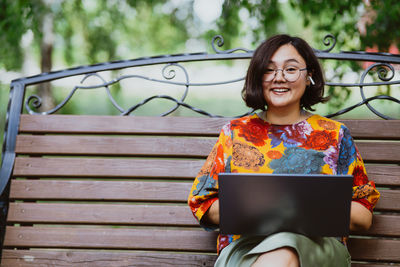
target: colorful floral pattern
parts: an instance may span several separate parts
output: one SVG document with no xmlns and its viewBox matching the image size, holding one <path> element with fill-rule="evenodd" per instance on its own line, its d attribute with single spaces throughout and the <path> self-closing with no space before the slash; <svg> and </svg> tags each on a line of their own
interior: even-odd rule
<svg viewBox="0 0 400 267">
<path fill-rule="evenodd" d="M 350 174 L 354 176 L 353 187 L 353 200 L 360 203 L 372 211 L 379 198 L 379 194 L 373 182 L 368 180 L 363 162 L 348 129 L 343 124 L 314 114 L 306 120 L 292 125 L 273 125 L 264 121 L 255 114 L 234 120 L 223 127 L 217 142 L 195 180 L 189 196 L 188 203 L 194 215 L 203 227 L 209 230 L 216 229 L 215 225 L 206 225 L 202 218 L 212 204 L 218 197 L 218 172 L 270 173 L 295 173 L 310 174 L 314 173 L 327 174 Z M 220 251 L 234 240 L 240 238 L 240 235 L 218 235 L 217 250 Z M 336 197 L 330 191 L 326 197 Z"/>
</svg>

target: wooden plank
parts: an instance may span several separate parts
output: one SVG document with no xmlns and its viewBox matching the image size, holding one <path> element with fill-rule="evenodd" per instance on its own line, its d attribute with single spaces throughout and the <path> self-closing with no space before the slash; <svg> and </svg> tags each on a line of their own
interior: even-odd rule
<svg viewBox="0 0 400 267">
<path fill-rule="evenodd" d="M 381 196 L 375 208 L 376 210 L 383 211 L 400 211 L 400 190 L 380 190 Z"/>
<path fill-rule="evenodd" d="M 369 179 L 374 181 L 378 186 L 394 186 L 392 185 L 400 186 L 400 166 L 398 165 L 383 165 L 373 164 L 375 165 L 365 164 L 366 168 Z"/>
<path fill-rule="evenodd" d="M 152 182 L 130 181 L 95 181 L 41 180 L 12 180 L 10 191 L 10 199 L 37 200 L 78 200 L 123 201 L 149 201 L 172 202 L 186 202 L 192 183 L 190 182 Z"/>
<path fill-rule="evenodd" d="M 364 161 L 369 161 L 392 162 L 400 162 L 400 142 L 382 142 L 376 141 L 372 142 L 362 141 L 357 141 L 356 144 L 362 156 Z"/>
<path fill-rule="evenodd" d="M 400 120 L 337 120 L 343 123 L 348 127 L 350 131 L 352 136 L 357 139 L 357 138 L 366 139 L 385 139 L 400 140 Z"/>
<path fill-rule="evenodd" d="M 217 139 L 215 138 L 159 138 L 108 137 L 100 136 L 53 136 L 50 135 L 42 136 L 17 135 L 16 150 L 16 154 L 51 155 L 95 155 L 104 156 L 108 155 L 123 156 L 172 156 L 195 157 L 206 157 L 210 152 Z M 358 141 L 357 145 L 365 161 L 379 161 L 398 162 L 400 153 L 400 142 L 374 142 Z"/>
<path fill-rule="evenodd" d="M 92 251 L 70 250 L 60 250 L 56 251 L 52 250 L 13 250 L 5 249 L 3 252 L 2 267 L 26 267 L 49 266 L 69 266 L 92 267 L 148 266 L 151 267 L 155 266 L 176 267 L 213 267 L 217 256 L 213 254 L 174 253 L 162 252 L 150 252 L 132 251 L 126 252 L 122 251 Z"/>
<path fill-rule="evenodd" d="M 197 226 L 199 225 L 187 205 L 146 205 L 110 204 L 85 204 L 77 203 L 73 204 L 45 203 L 10 203 L 9 211 L 7 221 L 11 223 L 52 223 L 67 224 L 71 223 L 90 224 L 136 225 L 183 226 Z"/>
<path fill-rule="evenodd" d="M 48 116 L 21 114 L 20 132 L 27 133 L 78 133 L 119 134 L 169 134 L 217 136 L 223 125 L 230 121 L 231 118 L 186 117 L 137 117 L 129 116 L 125 117 L 119 116 L 98 116 L 76 115 L 46 115 Z M 387 139 L 400 140 L 400 120 L 338 120 L 345 123 L 354 138 L 375 139 Z"/>
<path fill-rule="evenodd" d="M 360 231 L 354 234 L 361 235 L 372 236 L 391 237 L 396 238 L 400 237 L 400 214 L 398 215 L 375 214 L 373 218 L 373 223 L 371 227 L 368 231 Z"/>
<path fill-rule="evenodd" d="M 183 253 L 151 252 L 129 251 L 131 252 L 93 251 L 69 250 L 15 250 L 3 249 L 2 267 L 25 267 L 48 266 L 69 266 L 92 267 L 103 267 L 136 266 L 140 264 L 140 266 L 158 266 L 173 267 L 177 266 L 186 267 L 212 267 L 217 257 L 216 255 L 203 254 Z M 383 263 L 352 263 L 351 267 L 388 267 L 388 265 Z M 400 264 L 391 264 L 390 267 L 400 267 Z"/>
<path fill-rule="evenodd" d="M 197 135 L 216 136 L 224 124 L 230 121 L 230 118 L 187 117 L 150 117 L 116 116 L 98 116 L 76 115 L 49 115 L 47 116 L 22 114 L 21 117 L 19 132 L 24 133 L 78 133 L 117 134 L 163 134 L 168 135 L 172 134 L 177 135 Z"/>
<path fill-rule="evenodd" d="M 187 206 L 167 205 L 149 205 L 105 204 L 72 204 L 38 203 L 10 203 L 9 211 L 7 221 L 11 223 L 52 223 L 67 224 L 71 223 L 92 224 L 136 225 L 156 225 L 187 226 L 198 226 L 198 222 L 193 216 Z M 368 231 L 355 233 L 358 235 L 362 234 L 375 236 L 400 237 L 400 216 L 392 215 L 378 215 L 374 216 L 373 226 Z"/>
<path fill-rule="evenodd" d="M 94 248 L 129 249 L 152 250 L 191 251 L 216 252 L 216 232 L 207 232 L 203 230 L 183 230 L 161 229 L 120 228 L 108 228 L 104 227 L 98 228 L 82 227 L 73 227 L 69 228 L 65 227 L 20 227 L 8 226 L 6 230 L 4 244 L 4 248 L 15 247 L 56 248 Z"/>
<path fill-rule="evenodd" d="M 160 137 L 156 138 L 110 137 L 98 136 L 59 136 L 50 135 L 42 136 L 20 135 L 17 136 L 16 149 L 16 154 L 47 155 L 89 155 L 108 156 L 112 155 L 117 156 L 164 156 L 187 157 L 201 157 L 205 158 L 210 152 L 217 139 L 215 138 L 164 138 Z"/>
<path fill-rule="evenodd" d="M 10 194 L 10 199 L 14 200 L 18 199 L 27 200 L 94 200 L 117 201 L 149 201 L 172 202 L 186 202 L 192 183 L 190 182 L 151 182 L 129 181 L 78 181 L 56 180 L 12 180 Z M 400 211 L 400 190 L 380 190 L 382 195 L 376 207 L 376 210 L 387 211 Z"/>
<path fill-rule="evenodd" d="M 376 239 L 354 238 L 350 238 L 348 244 L 348 248 L 353 260 L 379 261 L 386 262 L 393 262 L 400 263 L 400 240 L 382 239 Z"/>
<path fill-rule="evenodd" d="M 101 248 L 124 249 L 143 249 L 185 251 L 194 251 L 215 252 L 216 233 L 198 230 L 180 230 L 142 229 L 78 228 L 36 227 L 18 227 L 9 226 L 6 231 L 4 247 L 14 247 L 61 248 Z M 385 262 L 400 262 L 400 240 L 382 239 L 371 239 L 351 238 L 348 244 L 349 250 L 354 260 L 371 260 Z"/>
<path fill-rule="evenodd" d="M 151 161 L 144 159 L 114 159 L 92 158 L 39 158 L 17 157 L 15 161 L 13 175 L 17 177 L 127 177 L 125 178 L 135 177 L 193 178 L 193 169 L 200 170 L 204 162 L 203 160 L 163 160 Z"/>
<path fill-rule="evenodd" d="M 144 160 L 138 159 L 70 159 L 51 158 L 53 159 L 39 158 L 17 158 L 14 168 L 14 176 L 45 176 L 51 174 L 58 177 L 65 175 L 66 177 L 71 176 L 73 177 L 81 175 L 78 173 L 74 173 L 75 168 L 84 172 L 85 168 L 91 169 L 90 177 L 99 177 L 103 176 L 112 177 L 165 177 L 188 178 L 194 178 L 204 164 L 204 160 L 168 160 L 148 159 Z M 371 164 L 366 164 L 367 171 L 370 179 L 374 181 L 378 184 L 389 185 L 400 185 L 400 166 L 395 165 Z M 84 173 L 85 175 L 89 175 L 88 173 Z M 92 166 L 87 164 L 93 164 Z"/>
</svg>

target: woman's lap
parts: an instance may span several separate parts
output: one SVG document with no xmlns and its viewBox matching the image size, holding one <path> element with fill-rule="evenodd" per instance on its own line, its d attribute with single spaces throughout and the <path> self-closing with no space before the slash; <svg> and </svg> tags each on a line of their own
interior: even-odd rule
<svg viewBox="0 0 400 267">
<path fill-rule="evenodd" d="M 242 267 L 249 266 L 256 260 L 258 256 L 264 253 L 284 247 L 290 247 L 296 250 L 302 267 L 314 266 L 327 267 L 346 267 L 350 266 L 350 256 L 344 245 L 340 243 L 337 239 L 329 237 L 311 239 L 302 235 L 286 232 L 282 232 L 266 237 L 243 237 L 233 242 L 228 246 L 222 250 L 215 264 L 216 267 L 229 266 L 238 266 Z"/>
</svg>

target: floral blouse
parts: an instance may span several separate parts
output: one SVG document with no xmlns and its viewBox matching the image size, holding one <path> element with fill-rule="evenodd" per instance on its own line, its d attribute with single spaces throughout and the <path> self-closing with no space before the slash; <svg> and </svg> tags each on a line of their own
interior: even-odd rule
<svg viewBox="0 0 400 267">
<path fill-rule="evenodd" d="M 376 189 L 374 182 L 368 179 L 363 161 L 346 125 L 317 115 L 312 115 L 308 119 L 292 125 L 273 125 L 259 118 L 256 113 L 245 117 L 233 120 L 222 128 L 217 142 L 214 146 L 205 163 L 195 179 L 188 199 L 188 203 L 194 215 L 206 230 L 212 230 L 218 227 L 214 225 L 207 225 L 202 221 L 202 217 L 218 197 L 218 173 L 223 172 L 303 174 L 349 174 L 354 176 L 353 187 L 353 201 L 359 202 L 371 211 L 374 207 L 379 198 L 379 193 Z M 239 239 L 240 235 L 220 235 L 218 237 L 217 247 L 218 253 L 234 240 Z"/>
</svg>

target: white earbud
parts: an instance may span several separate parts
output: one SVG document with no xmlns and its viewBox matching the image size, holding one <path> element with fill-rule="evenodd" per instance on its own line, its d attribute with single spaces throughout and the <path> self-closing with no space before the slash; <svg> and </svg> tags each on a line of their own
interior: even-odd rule
<svg viewBox="0 0 400 267">
<path fill-rule="evenodd" d="M 315 83 L 311 76 L 308 76 L 308 80 L 310 81 L 312 85 L 315 85 Z"/>
</svg>

